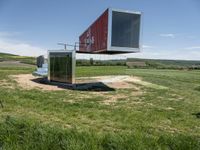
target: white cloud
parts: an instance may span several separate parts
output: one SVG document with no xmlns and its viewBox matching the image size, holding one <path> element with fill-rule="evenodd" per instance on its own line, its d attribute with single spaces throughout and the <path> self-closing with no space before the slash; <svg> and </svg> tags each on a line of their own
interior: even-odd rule
<svg viewBox="0 0 200 150">
<path fill-rule="evenodd" d="M 45 50 L 39 47 L 31 45 L 25 42 L 22 41 L 12 40 L 17 38 L 15 37 L 21 34 L 20 32 L 14 32 L 0 31 L 0 52 L 9 53 L 24 56 L 35 56 L 42 55 L 46 54 Z"/>
<path fill-rule="evenodd" d="M 175 38 L 175 34 L 170 33 L 168 34 L 160 34 L 161 37 L 171 38 Z"/>
<path fill-rule="evenodd" d="M 184 49 L 189 50 L 200 50 L 200 46 L 195 46 L 191 47 L 187 47 Z"/>
<path fill-rule="evenodd" d="M 147 51 L 143 50 L 142 52 L 138 53 L 134 53 L 129 55 L 128 57 L 139 58 L 160 59 L 166 59 L 183 60 L 200 60 L 200 50 L 190 50 L 190 51 L 183 49 L 173 50 L 151 49 L 150 51 L 150 49 Z"/>
<path fill-rule="evenodd" d="M 154 46 L 147 45 L 143 45 L 142 48 L 146 49 L 155 48 Z"/>
<path fill-rule="evenodd" d="M 45 49 L 43 49 L 39 47 L 35 46 L 22 42 L 10 40 L 6 40 L 2 38 L 0 38 L 0 52 L 8 53 L 24 56 L 36 56 L 43 55 L 45 54 L 46 56 L 46 52 Z"/>
<path fill-rule="evenodd" d="M 155 49 L 144 49 L 144 50 L 138 53 L 121 54 L 115 55 L 108 55 L 90 54 L 77 54 L 77 58 L 80 59 L 86 59 L 93 58 L 99 60 L 120 59 L 133 58 L 138 58 L 155 59 L 164 59 L 181 60 L 200 60 L 200 51 L 198 50 L 190 50 L 190 51 L 182 49 L 175 50 Z"/>
<path fill-rule="evenodd" d="M 40 47 L 32 45 L 22 41 L 12 40 L 17 38 L 15 37 L 21 34 L 20 32 L 14 32 L 0 31 L 0 52 L 9 53 L 24 56 L 33 56 L 46 55 L 46 50 Z"/>
</svg>

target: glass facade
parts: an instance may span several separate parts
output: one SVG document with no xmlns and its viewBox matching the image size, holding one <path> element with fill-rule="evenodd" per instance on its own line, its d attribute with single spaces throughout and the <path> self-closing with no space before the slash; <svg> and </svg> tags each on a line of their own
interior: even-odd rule
<svg viewBox="0 0 200 150">
<path fill-rule="evenodd" d="M 141 16 L 140 14 L 136 14 L 121 12 L 113 11 L 112 14 L 112 33 L 111 46 L 121 47 L 138 48 L 139 48 L 140 29 L 140 22 Z"/>
<path fill-rule="evenodd" d="M 49 77 L 50 81 L 60 82 L 65 83 L 73 83 L 73 77 L 74 77 L 73 73 L 74 73 L 73 69 L 75 69 L 73 63 L 73 56 L 72 52 L 50 52 L 49 55 L 49 73 Z"/>
</svg>

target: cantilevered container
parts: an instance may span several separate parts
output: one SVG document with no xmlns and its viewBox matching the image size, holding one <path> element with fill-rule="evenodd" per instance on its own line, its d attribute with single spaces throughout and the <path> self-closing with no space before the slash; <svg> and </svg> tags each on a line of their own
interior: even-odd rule
<svg viewBox="0 0 200 150">
<path fill-rule="evenodd" d="M 141 12 L 122 10 L 109 8 L 82 34 L 80 35 L 79 40 L 80 45 L 79 46 L 79 53 L 104 53 L 108 54 L 121 53 L 135 53 L 140 51 L 141 45 Z"/>
</svg>

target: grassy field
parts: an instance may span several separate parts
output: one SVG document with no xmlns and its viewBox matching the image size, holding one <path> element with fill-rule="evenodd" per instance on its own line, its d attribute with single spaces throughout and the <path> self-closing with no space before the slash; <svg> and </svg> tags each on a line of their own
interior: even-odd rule
<svg viewBox="0 0 200 150">
<path fill-rule="evenodd" d="M 150 82 L 165 87 L 161 89 L 135 84 L 133 89 L 117 89 L 113 91 L 103 92 L 81 91 L 72 90 L 58 91 L 46 91 L 37 89 L 27 90 L 22 88 L 12 79 L 8 76 L 14 74 L 31 73 L 35 68 L 30 66 L 25 68 L 19 67 L 0 67 L 0 149 L 11 149 L 15 150 L 32 149 L 57 149 L 112 149 L 183 149 L 187 150 L 200 149 L 200 71 L 190 71 L 143 69 L 128 69 L 125 67 L 116 66 L 77 67 L 76 75 L 79 77 L 106 75 L 128 75 L 142 77 L 144 81 Z M 115 102 L 108 105 L 103 102 L 114 98 Z"/>
<path fill-rule="evenodd" d="M 200 61 L 196 60 L 197 61 L 191 60 L 167 60 L 151 59 L 131 58 L 119 60 L 94 60 L 91 58 L 90 60 L 84 59 L 77 59 L 76 61 L 76 65 L 79 66 L 126 66 L 126 63 L 136 62 L 137 65 L 137 63 L 142 64 L 140 63 L 144 64 L 144 66 L 132 65 L 127 65 L 131 68 L 135 68 L 158 69 L 174 69 L 179 70 L 183 69 L 200 70 Z M 0 51 L 0 66 L 2 65 L 1 62 L 6 61 L 17 61 L 18 64 L 14 64 L 17 65 L 20 63 L 23 64 L 36 65 L 36 57 L 31 57 L 15 55 L 6 53 L 1 53 Z"/>
<path fill-rule="evenodd" d="M 36 64 L 36 58 L 34 57 L 22 56 L 5 53 L 1 53 L 0 51 L 0 62 L 7 61 L 18 61 L 20 63 L 34 65 Z"/>
</svg>

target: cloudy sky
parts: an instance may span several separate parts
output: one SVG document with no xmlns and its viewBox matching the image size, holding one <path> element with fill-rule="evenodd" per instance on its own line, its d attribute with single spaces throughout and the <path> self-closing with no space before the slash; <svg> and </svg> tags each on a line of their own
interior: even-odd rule
<svg viewBox="0 0 200 150">
<path fill-rule="evenodd" d="M 0 52 L 4 52 L 22 55 L 31 56 L 46 55 L 47 49 L 61 49 L 62 47 L 56 44 L 59 42 L 63 42 L 71 44 L 78 41 L 78 37 L 104 10 L 108 7 L 138 11 L 142 11 L 144 15 L 143 18 L 143 35 L 142 39 L 143 47 L 141 53 L 133 54 L 112 56 L 88 55 L 78 55 L 78 57 L 86 58 L 93 57 L 99 59 L 122 58 L 133 57 L 137 58 L 168 59 L 200 60 L 200 0 L 83 0 L 25 0 L 0 0 Z"/>
</svg>

